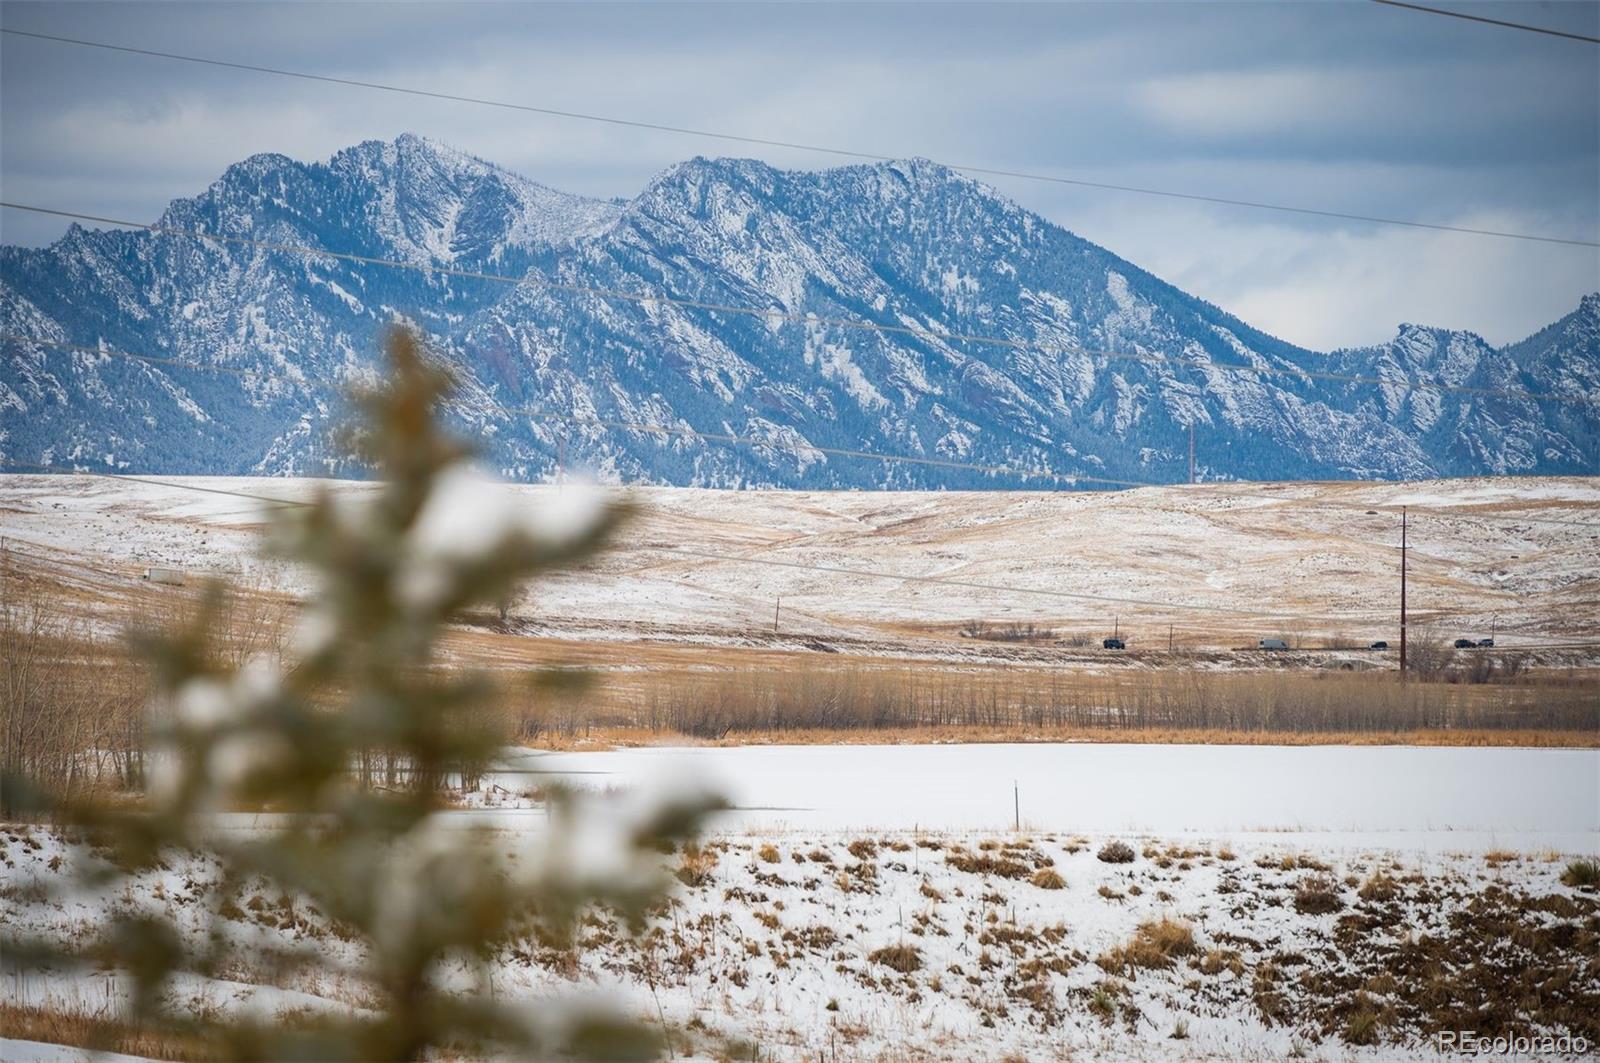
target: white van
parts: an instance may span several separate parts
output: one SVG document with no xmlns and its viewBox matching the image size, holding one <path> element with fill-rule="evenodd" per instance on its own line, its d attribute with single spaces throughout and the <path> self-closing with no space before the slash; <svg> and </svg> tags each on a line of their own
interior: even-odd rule
<svg viewBox="0 0 1600 1063">
<path fill-rule="evenodd" d="M 1263 650 L 1289 650 L 1289 647 L 1284 639 L 1278 638 L 1264 638 L 1259 640 L 1258 647 Z"/>
</svg>

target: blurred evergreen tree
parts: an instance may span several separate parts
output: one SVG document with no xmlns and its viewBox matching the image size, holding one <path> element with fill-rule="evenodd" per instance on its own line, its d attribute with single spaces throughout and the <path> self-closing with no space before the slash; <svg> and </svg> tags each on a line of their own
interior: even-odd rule
<svg viewBox="0 0 1600 1063">
<path fill-rule="evenodd" d="M 438 667 L 441 637 L 465 609 L 496 606 L 529 577 L 588 558 L 626 516 L 626 507 L 575 491 L 538 510 L 473 472 L 470 447 L 439 428 L 439 407 L 452 383 L 408 331 L 395 330 L 387 340 L 389 379 L 354 396 L 362 416 L 347 435 L 351 452 L 375 471 L 380 484 L 355 499 L 325 487 L 308 506 L 279 509 L 269 540 L 275 553 L 312 571 L 317 582 L 285 662 L 256 658 L 234 667 L 220 651 L 215 629 L 227 592 L 217 586 L 191 623 L 137 640 L 155 675 L 150 782 L 143 806 L 132 808 L 97 799 L 52 800 L 16 777 L 0 778 L 8 800 L 85 829 L 113 856 L 95 874 L 131 879 L 179 850 L 211 854 L 232 886 L 259 881 L 315 907 L 360 953 L 360 974 L 379 1006 L 361 1014 L 332 1014 L 290 1025 L 178 1012 L 162 1000 L 176 972 L 214 973 L 238 948 L 217 932 L 198 946 L 180 928 L 148 916 L 118 916 L 97 956 L 135 980 L 131 1021 L 209 1046 L 231 1059 L 402 1060 L 437 1052 L 616 1059 L 659 1055 L 663 1033 L 620 1016 L 551 999 L 536 1006 L 499 999 L 487 990 L 497 949 L 527 936 L 567 943 L 581 914 L 602 907 L 637 930 L 671 885 L 659 855 L 669 842 L 689 837 L 713 802 L 701 795 L 655 801 L 626 821 L 584 815 L 580 797 L 552 787 L 550 824 L 512 856 L 494 847 L 486 833 L 441 818 L 445 784 L 493 763 L 506 739 L 491 683 L 483 676 Z M 267 809 L 283 814 L 259 831 L 219 831 L 216 813 L 231 808 Z M 4 943 L 13 963 L 54 965 L 68 958 L 48 947 L 13 939 Z M 348 977 L 328 949 L 308 949 L 282 961 Z M 444 986 L 446 969 L 478 971 L 474 990 Z M 609 842 L 574 835 L 609 822 Z M 549 672 L 548 685 L 570 683 L 570 673 Z M 398 785 L 370 785 L 380 775 Z"/>
</svg>

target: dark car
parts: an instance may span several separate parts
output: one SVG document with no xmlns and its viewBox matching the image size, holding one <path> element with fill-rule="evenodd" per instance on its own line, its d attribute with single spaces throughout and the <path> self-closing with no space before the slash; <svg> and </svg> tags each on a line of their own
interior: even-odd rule
<svg viewBox="0 0 1600 1063">
<path fill-rule="evenodd" d="M 1122 650 L 1126 649 L 1126 645 L 1123 639 L 1109 637 L 1104 639 L 1102 644 L 1104 649 L 1111 650 Z"/>
<path fill-rule="evenodd" d="M 1380 640 L 1372 643 L 1368 649 L 1375 650 L 1387 650 L 1389 647 L 1387 641 Z"/>
<path fill-rule="evenodd" d="M 1494 645 L 1494 638 L 1485 638 L 1480 640 L 1477 644 L 1479 647 L 1488 648 L 1492 648 Z"/>
<path fill-rule="evenodd" d="M 1470 639 L 1463 638 L 1459 638 L 1454 641 L 1454 648 L 1459 649 L 1474 648 L 1479 644 Z"/>
</svg>

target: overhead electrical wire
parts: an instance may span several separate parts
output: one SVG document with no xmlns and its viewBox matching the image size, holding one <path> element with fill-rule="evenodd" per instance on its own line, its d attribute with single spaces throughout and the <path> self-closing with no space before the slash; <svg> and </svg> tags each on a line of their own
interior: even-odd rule
<svg viewBox="0 0 1600 1063">
<path fill-rule="evenodd" d="M 473 279 L 524 284 L 646 304 L 659 303 L 712 312 L 751 314 L 769 319 L 910 335 L 940 343 L 967 342 L 1090 356 L 1195 365 L 1204 368 L 1372 384 L 1380 386 L 1557 401 L 1594 402 L 1587 397 L 1453 386 L 1274 367 L 1251 366 L 1121 352 L 1079 351 L 1002 338 L 937 332 L 929 329 L 789 313 L 499 275 L 255 240 L 10 203 L 5 207 L 264 249 L 402 268 Z M 890 162 L 894 156 L 650 123 L 170 53 L 5 28 L 6 34 L 201 64 L 667 132 Z M 1600 246 L 1597 242 L 1444 225 L 1138 187 L 984 167 L 954 165 L 953 170 L 1374 223 L 1579 246 Z M 654 550 L 717 561 L 758 564 L 823 573 L 1165 609 L 1173 604 L 1167 601 L 1094 595 L 1043 588 L 1008 587 L 945 577 L 910 575 L 856 568 L 727 555 L 676 547 L 652 546 Z M 808 445 L 802 449 L 845 457 L 973 470 L 986 473 L 1133 487 L 1175 485 L 1110 479 Z M 496 406 L 502 412 L 535 415 L 607 427 L 677 434 L 709 441 L 782 448 L 782 444 L 769 439 L 703 432 L 673 426 L 605 420 L 540 409 Z M 149 485 L 247 499 L 278 506 L 306 505 L 299 501 L 126 474 L 46 466 L 30 466 L 51 471 L 97 476 Z M 273 374 L 237 367 L 197 364 L 170 358 L 107 351 L 49 340 L 8 335 L 1 338 L 185 368 L 273 378 Z M 1388 5 L 1597 43 L 1600 39 L 1389 0 L 1374 0 Z M 1262 612 L 1219 606 L 1188 605 L 1181 609 L 1256 617 Z M 1585 522 L 1506 517 L 1510 520 L 1588 526 Z M 1275 497 L 1234 491 L 1236 497 L 1268 499 Z M 1519 633 L 1522 637 L 1568 639 L 1564 636 Z M 1291 616 L 1295 620 L 1357 619 Z M 1350 503 L 1351 508 L 1396 508 Z M 1220 485 L 1205 484 L 1196 488 L 1215 491 Z M 1465 518 L 1486 514 L 1446 514 Z"/>
<path fill-rule="evenodd" d="M 1386 6 L 1491 25 L 1594 44 L 1600 44 L 1600 38 L 1551 28 L 1499 19 L 1458 11 L 1445 9 L 1396 0 L 1372 0 L 1372 2 Z"/>
<path fill-rule="evenodd" d="M 5 201 L 0 201 L 0 207 L 146 231 L 159 235 L 180 237 L 314 258 L 325 258 L 460 278 L 517 285 L 645 305 L 666 305 L 689 309 L 756 317 L 764 320 L 906 336 L 947 346 L 958 342 L 1038 353 L 1185 366 L 1229 372 L 1370 385 L 1387 388 L 1592 404 L 1600 401 L 1587 395 L 1532 392 L 1518 389 L 1494 389 L 1320 371 L 1294 367 L 1249 365 L 1147 353 L 1106 351 L 970 333 L 944 332 L 918 326 L 886 324 L 851 318 L 840 318 L 554 281 L 539 277 L 502 274 L 283 243 Z"/>
<path fill-rule="evenodd" d="M 639 549 L 734 564 L 745 564 L 915 584 L 948 586 L 962 589 L 1154 609 L 1165 612 L 1218 614 L 1280 622 L 1291 621 L 1339 624 L 1376 623 L 1371 618 L 1337 615 L 1285 614 L 1266 608 L 1253 610 L 1226 606 L 1198 604 L 1176 604 L 1169 600 L 1100 595 L 1047 588 L 1004 585 L 939 576 L 887 572 L 869 568 L 816 564 L 746 555 L 721 553 L 650 543 Z M 105 471 L 29 463 L 9 463 L 0 472 L 13 472 L 28 469 L 71 475 L 81 475 L 203 493 L 251 499 L 273 506 L 309 507 L 308 502 Z M 1503 628 L 1506 633 L 1537 641 L 1588 644 L 1578 636 Z M 1449 616 L 1475 616 L 1480 614 L 1462 611 L 1455 613 L 1419 609 L 1416 626 Z M 1342 631 L 1315 632 L 1319 634 L 1342 635 Z M 1188 630 L 1208 630 L 1190 626 Z"/>
<path fill-rule="evenodd" d="M 64 551 L 35 541 L 9 534 L 0 538 L 0 552 L 24 557 L 28 565 L 104 578 L 117 578 L 118 574 L 108 569 L 106 565 L 53 556 Z M 1479 617 L 1483 611 L 1446 611 L 1419 609 L 1410 624 L 1419 627 L 1452 617 Z M 1574 636 L 1552 634 L 1508 625 L 1501 625 L 1496 629 L 1498 634 L 1524 636 L 1536 641 L 1570 642 Z M 1199 623 L 1153 620 L 1148 623 L 1180 632 L 1217 633 L 1216 625 L 1203 625 Z M 704 557 L 735 563 L 748 561 L 763 562 L 748 555 L 728 555 L 705 553 Z M 1321 635 L 1331 637 L 1349 637 L 1346 631 L 1306 630 L 1302 628 L 1293 633 L 1300 635 Z M 868 571 L 866 575 L 870 578 L 912 580 L 916 578 Z M 1329 619 L 1351 623 L 1370 623 L 1367 617 L 1337 616 Z M 684 552 L 651 544 L 638 548 L 644 552 Z M 728 597 L 741 596 L 708 588 L 702 588 L 708 593 Z M 1057 623 L 1077 623 L 1077 617 L 1052 620 Z M 34 553 L 24 554 L 14 548 L 18 545 L 26 547 Z M 835 570 L 811 565 L 814 570 L 831 572 Z M 1288 620 L 1304 620 L 1302 616 L 1291 615 Z M 171 484 L 167 486 L 183 489 L 185 485 Z M 308 503 L 296 502 L 292 504 L 303 506 Z M 981 588 L 989 588 L 991 584 L 982 584 Z M 216 576 L 215 570 L 209 570 L 209 574 Z"/>
<path fill-rule="evenodd" d="M 1082 483 L 1119 488 L 1182 488 L 1186 491 L 1252 500 L 1293 502 L 1325 508 L 1396 512 L 1403 508 L 1450 518 L 1498 521 L 1506 523 L 1562 525 L 1600 530 L 1600 522 L 1594 522 L 1492 513 L 1453 513 L 1435 508 L 1379 503 L 1366 504 L 1327 499 L 1307 499 L 1243 489 L 1262 481 L 1183 483 L 1121 479 L 1035 469 L 1011 465 L 994 465 L 824 446 L 807 442 L 802 446 L 764 437 L 704 432 L 691 428 L 656 423 L 607 419 L 532 406 L 508 406 L 489 399 L 493 413 L 689 438 L 713 443 L 770 448 L 798 456 L 807 451 L 845 458 L 870 460 L 886 464 L 910 464 L 1074 485 Z M 0 342 L 44 346 L 101 357 L 118 358 L 204 372 L 214 372 L 282 382 L 284 375 L 245 367 L 189 362 L 161 356 L 152 356 L 11 333 L 0 333 Z M 337 387 L 335 382 L 310 379 L 296 382 L 327 388 Z"/>
<path fill-rule="evenodd" d="M 880 162 L 891 162 L 904 157 L 816 144 L 724 132 L 610 116 L 322 74 L 9 28 L 0 31 L 8 35 L 82 47 L 302 80 L 591 122 L 667 133 Z M 1575 246 L 1600 247 L 1596 241 L 1445 224 L 1114 183 L 1010 169 L 947 162 L 949 168 L 968 173 L 1303 215 L 1488 237 Z"/>
</svg>

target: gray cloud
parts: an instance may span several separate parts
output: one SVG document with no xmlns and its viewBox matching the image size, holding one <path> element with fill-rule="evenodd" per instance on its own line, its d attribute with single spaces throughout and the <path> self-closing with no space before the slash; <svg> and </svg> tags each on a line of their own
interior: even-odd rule
<svg viewBox="0 0 1600 1063">
<path fill-rule="evenodd" d="M 1361 4 L 781 5 L 5 5 L 0 20 L 13 27 L 667 123 L 967 163 L 1372 214 L 1591 238 L 1600 230 L 1600 48 Z M 784 167 L 833 165 L 826 157 L 282 79 L 7 37 L 0 44 L 0 176 L 7 198 L 150 219 L 172 198 L 200 191 L 228 164 L 260 150 L 318 159 L 359 140 L 411 131 L 438 138 L 556 187 L 603 196 L 631 196 L 658 170 L 692 154 L 753 154 Z M 1600 256 L 1594 249 L 1518 243 L 1004 180 L 992 182 L 1023 204 L 1285 338 L 1320 348 L 1385 339 L 1401 319 L 1470 328 L 1499 343 L 1533 332 L 1600 285 Z M 1600 4 L 1506 4 L 1512 16 L 1596 33 Z M 4 212 L 3 240 L 36 245 L 58 237 L 63 223 Z"/>
</svg>

